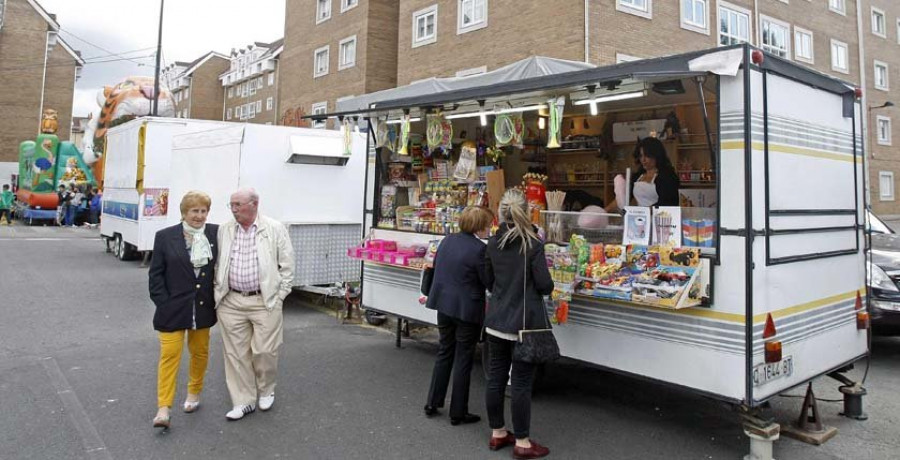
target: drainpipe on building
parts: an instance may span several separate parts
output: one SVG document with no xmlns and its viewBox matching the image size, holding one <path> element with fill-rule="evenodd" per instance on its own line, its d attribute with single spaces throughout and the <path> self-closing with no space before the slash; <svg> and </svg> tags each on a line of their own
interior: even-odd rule
<svg viewBox="0 0 900 460">
<path fill-rule="evenodd" d="M 753 45 L 752 40 L 756 37 L 756 42 L 760 48 L 762 47 L 761 32 L 759 24 L 759 9 L 758 0 L 754 0 L 754 16 L 753 20 L 750 25 L 752 28 L 755 22 L 757 31 L 757 35 L 755 37 L 750 33 L 751 39 L 751 45 Z"/>
<path fill-rule="evenodd" d="M 584 62 L 590 64 L 590 30 L 589 7 L 589 0 L 584 0 Z"/>
<path fill-rule="evenodd" d="M 276 75 L 275 87 L 274 103 L 273 125 L 278 125 L 279 103 L 280 76 L 280 60 L 275 59 L 276 66 L 275 77 Z"/>
<path fill-rule="evenodd" d="M 192 102 L 194 94 L 193 85 L 193 77 L 192 75 L 190 80 L 189 87 L 189 92 L 188 111 L 188 115 L 191 116 L 193 115 Z M 188 118 L 190 117 L 186 117 L 184 118 Z"/>
<path fill-rule="evenodd" d="M 872 150 L 873 146 L 870 142 L 869 137 L 869 120 L 870 112 L 868 106 L 868 89 L 866 83 L 866 71 L 864 39 L 865 35 L 863 31 L 862 13 L 859 0 L 856 3 L 857 27 L 858 36 L 859 72 L 860 77 L 859 87 L 862 88 L 861 110 L 863 147 L 863 153 L 871 158 L 874 157 Z M 866 186 L 866 201 L 871 207 L 872 200 L 872 196 L 871 192 L 872 188 L 869 171 L 870 166 L 869 161 L 863 161 L 864 167 L 863 172 L 867 180 L 864 182 Z"/>
<path fill-rule="evenodd" d="M 223 87 L 223 102 L 222 117 L 222 121 L 226 121 L 226 117 L 225 116 L 226 111 L 227 93 L 228 89 L 224 84 Z"/>
</svg>

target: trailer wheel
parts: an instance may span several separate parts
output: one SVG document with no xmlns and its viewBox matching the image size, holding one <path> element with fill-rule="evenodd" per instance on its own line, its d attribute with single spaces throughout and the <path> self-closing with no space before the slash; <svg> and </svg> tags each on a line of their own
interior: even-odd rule
<svg viewBox="0 0 900 460">
<path fill-rule="evenodd" d="M 114 237 L 113 248 L 113 252 L 115 257 L 121 261 L 124 260 L 124 242 L 120 234 L 116 234 Z"/>
</svg>

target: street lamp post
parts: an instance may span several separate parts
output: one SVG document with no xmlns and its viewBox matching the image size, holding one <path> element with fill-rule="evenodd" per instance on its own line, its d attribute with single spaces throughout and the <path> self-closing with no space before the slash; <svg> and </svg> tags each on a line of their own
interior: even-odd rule
<svg viewBox="0 0 900 460">
<path fill-rule="evenodd" d="M 160 0 L 160 10 L 158 36 L 158 44 L 156 54 L 156 56 L 154 86 L 152 109 L 151 114 L 154 116 L 158 116 L 158 107 L 160 87 L 159 80 L 160 74 L 161 54 L 162 34 L 163 22 L 164 0 Z"/>
</svg>

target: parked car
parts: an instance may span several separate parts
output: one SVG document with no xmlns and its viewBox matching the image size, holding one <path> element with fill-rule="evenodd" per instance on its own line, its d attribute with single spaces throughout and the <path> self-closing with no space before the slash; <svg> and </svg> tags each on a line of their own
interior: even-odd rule
<svg viewBox="0 0 900 460">
<path fill-rule="evenodd" d="M 872 242 L 871 260 L 868 266 L 868 282 L 872 298 L 870 314 L 872 322 L 872 328 L 875 333 L 893 335 L 900 334 L 900 236 L 875 215 L 869 211 L 868 216 Z"/>
</svg>

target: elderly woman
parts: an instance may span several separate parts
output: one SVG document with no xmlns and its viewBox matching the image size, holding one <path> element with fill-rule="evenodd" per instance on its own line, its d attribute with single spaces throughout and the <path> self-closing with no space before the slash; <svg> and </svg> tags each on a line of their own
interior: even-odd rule
<svg viewBox="0 0 900 460">
<path fill-rule="evenodd" d="M 425 410 L 427 417 L 438 413 L 437 409 L 443 407 L 452 371 L 453 377 L 453 388 L 450 411 L 451 424 L 455 425 L 479 422 L 480 417 L 468 412 L 470 377 L 476 344 L 480 335 L 484 316 L 486 292 L 485 263 L 486 245 L 480 240 L 488 237 L 494 214 L 489 209 L 481 207 L 468 207 L 461 214 L 459 223 L 461 232 L 447 237 L 441 242 L 434 261 L 434 276 L 426 307 L 437 310 L 438 329 L 440 336 L 440 345 L 434 369 Z"/>
<path fill-rule="evenodd" d="M 198 410 L 208 358 L 210 328 L 217 322 L 213 290 L 214 270 L 217 257 L 216 247 L 218 226 L 206 222 L 211 203 L 210 197 L 203 192 L 192 191 L 183 196 L 180 207 L 183 220 L 180 224 L 158 231 L 155 238 L 152 260 L 149 272 L 149 294 L 156 307 L 153 322 L 154 329 L 159 331 L 160 355 L 158 366 L 158 411 L 152 426 L 166 429 L 170 428 L 170 409 L 174 400 L 179 366 L 186 335 L 190 354 L 188 393 L 183 405 L 184 412 L 191 413 Z"/>
</svg>

